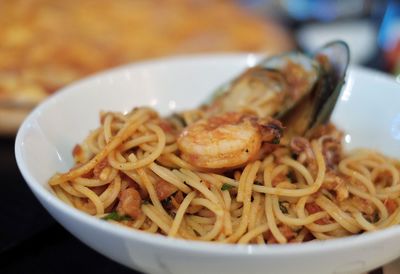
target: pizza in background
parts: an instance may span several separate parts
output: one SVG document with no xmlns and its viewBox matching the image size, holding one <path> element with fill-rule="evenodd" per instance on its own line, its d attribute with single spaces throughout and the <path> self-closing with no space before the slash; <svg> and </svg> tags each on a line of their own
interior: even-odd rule
<svg viewBox="0 0 400 274">
<path fill-rule="evenodd" d="M 229 1 L 173 0 L 68 0 L 2 0 L 0 7 L 0 134 L 14 134 L 22 120 L 31 109 L 50 94 L 67 84 L 92 73 L 122 64 L 148 58 L 186 53 L 205 52 L 223 52 L 232 51 L 277 53 L 288 50 L 293 46 L 289 36 L 281 27 L 266 19 L 254 16 Z"/>
</svg>

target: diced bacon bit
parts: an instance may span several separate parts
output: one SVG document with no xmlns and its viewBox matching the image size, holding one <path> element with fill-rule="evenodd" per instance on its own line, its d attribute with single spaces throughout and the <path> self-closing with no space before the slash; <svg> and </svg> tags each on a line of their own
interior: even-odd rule
<svg viewBox="0 0 400 274">
<path fill-rule="evenodd" d="M 149 197 L 149 196 L 146 190 L 142 189 L 139 185 L 139 184 L 135 182 L 135 181 L 125 174 L 124 173 L 120 173 L 121 175 L 122 180 L 123 180 L 127 181 L 129 185 L 128 187 L 131 187 L 135 189 L 139 192 L 140 195 L 143 200 L 147 200 Z"/>
<path fill-rule="evenodd" d="M 155 188 L 157 195 L 160 200 L 163 200 L 169 197 L 170 196 L 178 190 L 177 187 L 169 183 L 164 180 L 160 179 L 160 180 L 156 182 Z"/>
<path fill-rule="evenodd" d="M 283 235 L 287 240 L 288 242 L 295 238 L 296 237 L 296 233 L 292 231 L 292 230 L 289 226 L 285 224 L 282 224 L 278 226 L 278 228 Z M 273 244 L 278 243 L 278 242 L 269 229 L 264 235 L 264 237 L 267 241 L 268 244 Z"/>
<path fill-rule="evenodd" d="M 100 195 L 107 189 L 108 185 L 102 185 L 104 186 L 91 187 L 90 189 L 98 195 Z"/>
<path fill-rule="evenodd" d="M 375 179 L 375 184 L 382 184 L 380 185 L 385 186 L 390 183 L 391 183 L 392 177 L 391 173 L 389 171 L 385 170 L 385 171 L 379 173 L 377 177 Z"/>
<path fill-rule="evenodd" d="M 132 217 L 132 218 L 136 218 L 140 216 L 141 214 L 141 208 L 140 210 L 142 200 L 139 193 L 136 189 L 130 187 L 122 191 L 119 195 L 119 199 L 120 201 L 117 207 L 117 212 L 121 215 L 128 215 Z"/>
<path fill-rule="evenodd" d="M 320 207 L 314 202 L 310 202 L 312 203 L 307 203 L 305 206 L 306 209 L 309 214 L 312 214 L 322 211 L 321 207 Z"/>
<path fill-rule="evenodd" d="M 99 178 L 99 176 L 103 169 L 107 166 L 108 166 L 108 162 L 107 158 L 106 158 L 101 161 L 94 167 L 93 172 L 94 178 Z"/>
<path fill-rule="evenodd" d="M 190 214 L 195 214 L 199 212 L 201 210 L 202 210 L 203 207 L 199 205 L 190 205 L 187 209 L 187 213 Z M 209 215 L 208 213 L 207 216 L 204 217 L 209 217 Z M 213 214 L 212 216 L 214 216 Z"/>
<path fill-rule="evenodd" d="M 323 182 L 322 188 L 327 190 L 330 191 L 334 191 L 335 193 L 336 198 L 339 202 L 343 201 L 349 197 L 349 194 L 347 186 L 344 180 L 333 172 L 334 171 L 328 171 L 326 174 L 324 184 Z"/>
<path fill-rule="evenodd" d="M 200 183 L 204 184 L 209 190 L 211 187 L 211 183 L 207 181 L 203 180 L 200 180 Z"/>
<path fill-rule="evenodd" d="M 309 231 L 308 231 L 303 240 L 303 242 L 307 242 L 315 239 L 314 235 Z"/>
<path fill-rule="evenodd" d="M 213 217 L 215 216 L 214 212 L 211 211 L 207 209 L 204 208 L 198 211 L 198 215 L 204 217 Z M 198 207 L 202 208 L 201 206 Z M 195 207 L 197 206 L 192 206 Z"/>
<path fill-rule="evenodd" d="M 174 132 L 174 128 L 172 124 L 168 121 L 164 120 L 160 120 L 158 123 L 158 124 L 163 130 L 164 131 L 168 133 L 173 134 Z"/>
<path fill-rule="evenodd" d="M 373 215 L 375 211 L 374 207 L 371 202 L 368 201 L 357 196 L 353 196 L 355 197 L 352 197 L 352 203 L 358 210 L 367 215 Z"/>
<path fill-rule="evenodd" d="M 183 195 L 184 194 L 180 191 L 178 191 L 174 194 L 176 195 L 171 196 L 171 202 L 172 206 L 176 209 L 178 209 L 184 198 Z"/>
<path fill-rule="evenodd" d="M 397 202 L 393 199 L 392 199 L 389 198 L 384 201 L 384 204 L 387 209 L 389 214 L 391 214 L 396 210 L 398 206 Z"/>
<path fill-rule="evenodd" d="M 322 208 L 318 206 L 315 202 L 311 202 L 306 204 L 305 207 L 307 211 L 310 215 L 318 212 L 322 211 Z M 332 220 L 329 218 L 331 217 L 326 217 L 319 219 L 315 221 L 315 223 L 321 225 L 328 224 L 332 223 Z"/>
<path fill-rule="evenodd" d="M 84 162 L 84 152 L 82 148 L 79 144 L 76 144 L 73 149 L 72 154 L 76 163 L 80 163 Z"/>
<path fill-rule="evenodd" d="M 272 179 L 272 186 L 275 187 L 280 183 L 284 181 L 287 181 L 288 179 L 286 175 L 287 174 L 281 173 L 280 173 Z"/>
</svg>

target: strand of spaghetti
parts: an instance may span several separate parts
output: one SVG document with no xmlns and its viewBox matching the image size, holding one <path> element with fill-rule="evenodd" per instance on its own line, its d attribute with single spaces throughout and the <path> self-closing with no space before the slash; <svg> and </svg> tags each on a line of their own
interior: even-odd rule
<svg viewBox="0 0 400 274">
<path fill-rule="evenodd" d="M 178 148 L 177 144 L 176 143 L 169 145 L 165 145 L 161 153 L 162 154 L 167 154 L 175 152 Z M 147 152 L 150 152 L 155 150 L 155 149 L 152 145 L 145 143 L 144 144 L 140 144 L 139 147 L 143 150 Z"/>
<path fill-rule="evenodd" d="M 157 141 L 158 139 L 157 135 L 153 134 L 149 135 L 144 135 L 136 137 L 122 144 L 119 148 L 121 151 L 125 151 L 136 147 L 144 143 L 153 142 Z"/>
<path fill-rule="evenodd" d="M 149 233 L 156 233 L 159 227 L 158 226 L 155 222 L 152 222 L 150 226 L 146 229 L 144 231 L 148 232 Z"/>
<path fill-rule="evenodd" d="M 311 232 L 316 239 L 321 240 L 328 240 L 333 238 L 333 236 L 328 235 L 324 233 L 311 231 Z"/>
<path fill-rule="evenodd" d="M 356 211 L 358 212 L 353 212 L 352 214 L 355 220 L 356 220 L 360 227 L 366 231 L 373 231 L 377 230 L 377 227 L 372 224 L 365 219 L 360 211 Z"/>
<path fill-rule="evenodd" d="M 173 170 L 174 174 L 180 178 L 188 185 L 193 188 L 197 190 L 202 194 L 208 199 L 213 202 L 213 203 L 218 204 L 218 199 L 202 182 L 201 178 L 199 177 L 194 173 L 188 170 L 184 169 L 180 169 L 180 171 L 176 170 Z"/>
<path fill-rule="evenodd" d="M 286 243 L 287 241 L 286 237 L 281 233 L 277 226 L 272 206 L 272 199 L 271 195 L 265 195 L 265 206 L 264 204 L 265 210 L 265 215 L 267 220 L 267 224 L 270 231 L 274 237 L 278 242 L 279 243 Z M 268 187 L 272 187 L 272 169 L 273 169 L 272 165 L 267 165 L 264 169 L 263 177 L 264 179 L 264 185 Z"/>
<path fill-rule="evenodd" d="M 133 171 L 120 171 L 127 176 L 139 185 L 141 189 L 147 193 L 147 191 L 141 179 L 136 170 L 131 170 Z"/>
<path fill-rule="evenodd" d="M 356 179 L 364 185 L 367 189 L 369 193 L 374 194 L 376 193 L 375 187 L 373 183 L 370 180 L 360 173 L 351 169 L 347 167 L 348 162 L 352 160 L 350 159 L 344 159 L 339 163 L 338 167 L 340 172 L 343 174 Z"/>
<path fill-rule="evenodd" d="M 256 215 L 256 225 L 258 226 L 262 225 L 267 224 L 266 216 L 264 210 L 265 210 L 265 206 L 264 195 L 261 195 L 260 204 L 259 209 Z M 256 236 L 256 242 L 259 244 L 265 244 L 264 236 L 261 234 L 260 234 Z"/>
<path fill-rule="evenodd" d="M 215 222 L 215 217 L 209 218 L 211 217 L 205 217 L 194 215 L 188 215 L 187 218 L 193 220 L 197 223 L 202 224 L 214 224 Z"/>
<path fill-rule="evenodd" d="M 145 205 L 144 203 L 141 208 L 142 212 L 153 222 L 156 223 L 159 228 L 164 231 L 164 233 L 168 234 L 170 229 L 170 224 L 168 224 L 158 216 L 157 212 L 154 207 L 155 206 L 149 205 Z"/>
<path fill-rule="evenodd" d="M 239 226 L 226 240 L 228 242 L 236 242 L 245 232 L 248 226 L 249 215 L 251 207 L 252 187 L 261 163 L 260 161 L 256 161 L 247 165 L 250 166 L 248 173 L 243 172 L 240 179 L 242 179 L 242 176 L 246 176 L 244 180 L 245 183 L 243 193 L 243 210 Z"/>
<path fill-rule="evenodd" d="M 221 189 L 220 188 L 222 187 L 222 183 L 219 179 L 214 176 L 216 174 L 210 173 L 206 173 L 196 172 L 196 173 L 201 179 L 210 183 L 217 188 Z"/>
<path fill-rule="evenodd" d="M 106 143 L 109 143 L 113 136 L 112 135 L 111 124 L 113 119 L 113 115 L 110 113 L 108 114 L 107 114 L 104 120 L 103 125 L 103 132 Z"/>
<path fill-rule="evenodd" d="M 383 202 L 368 193 L 362 191 L 353 186 L 349 185 L 348 186 L 348 191 L 352 194 L 356 196 L 358 196 L 366 200 L 370 201 L 376 206 L 380 213 L 380 218 L 382 219 L 386 219 L 388 216 L 388 212 L 386 207 L 383 203 Z"/>
<path fill-rule="evenodd" d="M 190 227 L 199 235 L 202 236 L 204 236 L 207 232 L 202 225 L 197 222 L 194 220 L 190 218 L 185 218 L 185 219 Z"/>
<path fill-rule="evenodd" d="M 172 163 L 180 167 L 181 168 L 189 169 L 192 170 L 196 170 L 196 168 L 174 154 L 173 153 L 169 153 L 169 154 L 162 155 Z"/>
<path fill-rule="evenodd" d="M 110 161 L 110 165 L 111 165 L 115 168 L 122 170 L 131 170 L 140 168 L 145 166 L 148 165 L 156 160 L 161 154 L 165 145 L 166 138 L 164 133 L 160 127 L 156 125 L 152 124 L 149 124 L 146 126 L 156 134 L 158 138 L 158 142 L 154 150 L 146 157 L 142 159 L 139 159 L 133 162 L 131 161 L 125 163 L 117 162 Z"/>
<path fill-rule="evenodd" d="M 181 224 L 179 231 L 183 231 L 182 232 L 181 234 L 187 239 L 192 240 L 196 240 L 197 236 L 197 235 L 191 227 L 192 226 L 189 226 L 185 218 L 183 218 Z"/>
<path fill-rule="evenodd" d="M 188 207 L 191 202 L 196 196 L 196 192 L 194 191 L 192 192 L 190 192 L 184 199 L 179 207 L 177 211 L 170 230 L 168 234 L 168 236 L 173 237 L 175 237 L 179 228 L 181 222 Z"/>
<path fill-rule="evenodd" d="M 167 214 L 160 201 L 158 198 L 157 194 L 152 183 L 150 181 L 148 176 L 143 168 L 140 168 L 136 169 L 141 179 L 143 184 L 149 195 L 151 201 L 153 205 L 160 213 L 161 214 L 167 218 L 170 219 L 168 214 Z"/>
<path fill-rule="evenodd" d="M 267 224 L 263 224 L 265 225 L 260 225 L 250 230 L 239 239 L 238 243 L 241 244 L 245 244 L 249 243 L 252 239 L 265 232 L 269 229 Z"/>
<path fill-rule="evenodd" d="M 299 243 L 304 242 L 305 237 L 309 232 L 307 228 L 303 227 L 300 231 L 292 241 L 296 243 Z"/>
<path fill-rule="evenodd" d="M 95 154 L 98 154 L 101 150 L 102 149 L 98 146 L 97 137 L 101 131 L 102 128 L 100 126 L 99 128 L 94 130 L 90 132 L 88 136 L 85 140 L 84 144 L 86 144 L 91 152 Z M 95 140 L 96 139 L 96 142 Z"/>
<path fill-rule="evenodd" d="M 266 195 L 265 200 L 265 211 L 267 220 L 267 224 L 271 232 L 274 237 L 278 242 L 279 243 L 285 243 L 288 241 L 287 240 L 277 227 L 277 222 L 276 224 L 275 218 L 272 207 L 272 200 L 270 195 Z"/>
<path fill-rule="evenodd" d="M 239 184 L 238 186 L 236 200 L 239 202 L 243 202 L 244 198 L 244 193 L 246 184 L 246 180 L 248 176 L 247 176 L 252 166 L 253 165 L 247 165 L 244 169 L 240 177 Z"/>
<path fill-rule="evenodd" d="M 393 221 L 393 220 L 397 217 L 395 216 L 400 214 L 400 207 L 398 207 L 387 219 L 383 220 L 377 224 L 377 226 L 380 230 L 381 229 L 388 227 Z"/>
<path fill-rule="evenodd" d="M 298 173 L 302 175 L 308 185 L 312 185 L 314 183 L 314 179 L 313 179 L 311 174 L 307 168 L 303 165 L 296 161 L 288 157 L 283 157 L 281 160 L 280 158 L 280 162 L 295 169 Z"/>
<path fill-rule="evenodd" d="M 385 163 L 387 164 L 382 164 L 378 167 L 373 170 L 372 175 L 373 182 L 382 170 L 386 170 L 390 172 L 392 179 L 391 186 L 394 186 L 399 184 L 400 180 L 400 173 L 395 167 L 393 164 Z M 374 174 L 377 173 L 376 175 Z"/>
<path fill-rule="evenodd" d="M 106 208 L 112 204 L 116 199 L 121 189 L 121 179 L 118 175 L 107 188 L 99 197 L 100 199 L 103 203 L 103 207 Z"/>
<path fill-rule="evenodd" d="M 94 205 L 96 209 L 96 215 L 99 215 L 104 214 L 104 209 L 103 204 L 98 195 L 94 192 L 88 188 L 84 186 L 78 185 L 80 184 L 73 184 L 73 187 L 78 191 L 87 197 Z"/>
<path fill-rule="evenodd" d="M 325 212 L 321 211 L 310 215 L 304 218 L 294 218 L 284 214 L 283 213 L 280 208 L 279 201 L 278 197 L 274 195 L 272 197 L 271 196 L 274 213 L 278 220 L 290 226 L 302 226 L 313 223 L 314 222 L 318 220 L 327 216 L 329 215 Z"/>
<path fill-rule="evenodd" d="M 340 224 L 336 223 L 326 224 L 321 225 L 319 224 L 312 223 L 310 224 L 305 225 L 310 231 L 311 232 L 320 233 L 324 233 L 333 231 L 338 229 L 341 227 Z M 309 198 L 309 196 L 305 196 L 300 198 L 296 205 L 296 211 L 297 215 L 301 218 L 306 218 L 305 209 L 305 205 L 307 201 Z"/>
<path fill-rule="evenodd" d="M 75 189 L 71 186 L 70 182 L 64 182 L 58 185 L 64 190 L 64 191 L 73 196 L 75 196 L 80 198 L 84 198 L 86 196 L 84 195 Z"/>
<path fill-rule="evenodd" d="M 70 180 L 74 183 L 75 183 L 88 187 L 96 187 L 105 185 L 110 183 L 116 176 L 118 172 L 114 169 L 112 169 L 109 175 L 110 176 L 107 176 L 106 180 L 97 179 L 81 177 L 78 177 L 72 180 Z"/>
<path fill-rule="evenodd" d="M 133 116 L 130 123 L 125 127 L 119 131 L 109 143 L 93 158 L 89 162 L 82 166 L 72 170 L 66 173 L 58 174 L 52 177 L 49 181 L 49 185 L 56 185 L 61 183 L 75 178 L 88 172 L 98 164 L 102 160 L 121 143 L 126 139 L 137 129 L 139 125 L 146 121 L 150 117 L 144 112 L 139 109 Z"/>
<path fill-rule="evenodd" d="M 180 190 L 186 194 L 190 192 L 191 190 L 188 186 L 184 184 L 183 180 L 182 180 L 171 171 L 171 170 L 161 166 L 153 162 L 149 166 L 150 169 L 161 178 L 175 186 Z"/>
<path fill-rule="evenodd" d="M 231 205 L 231 197 L 229 191 L 225 190 L 226 191 L 222 191 L 222 195 L 224 200 L 225 209 L 224 210 L 224 217 L 225 215 L 224 222 L 224 231 L 225 235 L 229 236 L 230 235 L 233 233 L 232 226 L 231 215 L 230 211 Z"/>
<path fill-rule="evenodd" d="M 72 201 L 68 198 L 68 194 L 65 193 L 60 186 L 56 186 L 54 187 L 53 188 L 53 189 L 55 193 L 60 199 L 61 200 L 67 204 L 71 206 L 73 206 L 73 205 Z"/>
<path fill-rule="evenodd" d="M 143 225 L 146 220 L 146 215 L 144 214 L 140 214 L 139 217 L 137 217 L 134 221 L 132 225 L 132 227 L 136 229 L 140 229 Z"/>
<path fill-rule="evenodd" d="M 192 200 L 192 204 L 195 205 L 200 205 L 205 207 L 212 211 L 216 216 L 216 221 L 213 227 L 209 232 L 204 235 L 200 237 L 201 240 L 208 241 L 214 238 L 222 231 L 223 221 L 223 210 L 221 207 L 216 204 L 214 204 L 209 200 L 202 198 L 196 198 Z"/>
<path fill-rule="evenodd" d="M 348 214 L 344 212 L 335 204 L 327 198 L 322 195 L 315 199 L 315 201 L 319 207 L 320 206 L 323 209 L 344 228 L 350 232 L 354 234 L 359 232 L 360 228 L 357 222 L 354 221 Z"/>
<path fill-rule="evenodd" d="M 249 215 L 249 219 L 248 230 L 252 230 L 255 226 L 256 228 L 256 217 L 258 210 L 260 206 L 261 195 L 258 193 L 254 193 L 253 196 L 253 202 L 251 203 L 251 207 Z"/>
</svg>

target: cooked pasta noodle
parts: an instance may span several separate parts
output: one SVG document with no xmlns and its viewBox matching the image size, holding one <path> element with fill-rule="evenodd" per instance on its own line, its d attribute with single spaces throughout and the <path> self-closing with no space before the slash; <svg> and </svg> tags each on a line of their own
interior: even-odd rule
<svg viewBox="0 0 400 274">
<path fill-rule="evenodd" d="M 112 112 L 101 112 L 101 126 L 90 133 L 84 142 L 73 149 L 76 164 L 69 172 L 54 175 L 49 182 L 55 193 L 62 201 L 92 215 L 136 229 L 168 236 L 193 240 L 246 244 L 298 243 L 317 239 L 323 240 L 382 229 L 400 222 L 400 163 L 373 151 L 361 150 L 345 154 L 341 146 L 341 133 L 330 124 L 316 131 L 309 138 L 293 137 L 290 142 L 281 144 L 260 142 L 254 155 L 244 157 L 243 163 L 221 167 L 200 166 L 193 151 L 185 157 L 185 147 L 180 141 L 186 130 L 193 130 L 198 120 L 206 118 L 199 112 L 187 112 L 180 117 L 160 118 L 156 112 L 148 108 L 137 108 L 125 115 Z M 211 123 L 221 123 L 215 128 L 203 128 L 210 139 L 206 149 L 197 148 L 200 157 L 221 157 L 225 163 L 238 152 L 233 149 L 220 154 L 208 151 L 220 146 L 227 150 L 228 142 L 217 138 L 226 138 L 235 127 L 245 126 L 251 134 L 259 134 L 255 119 L 241 116 L 231 124 L 234 114 L 229 118 L 223 116 Z M 241 152 L 247 153 L 247 145 L 235 139 L 231 142 L 243 147 Z M 226 126 L 224 136 L 214 130 Z M 235 138 L 247 138 L 242 131 Z"/>
</svg>

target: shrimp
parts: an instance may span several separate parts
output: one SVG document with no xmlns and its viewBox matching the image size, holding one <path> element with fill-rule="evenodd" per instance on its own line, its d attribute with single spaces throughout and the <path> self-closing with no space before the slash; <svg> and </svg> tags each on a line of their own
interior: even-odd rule
<svg viewBox="0 0 400 274">
<path fill-rule="evenodd" d="M 279 143 L 282 132 L 282 127 L 280 122 L 271 118 L 258 118 L 252 115 L 241 113 L 231 112 L 199 120 L 188 127 L 182 132 L 178 140 L 178 148 L 180 149 L 182 158 L 194 166 L 201 169 L 221 169 L 238 167 L 244 165 L 250 161 L 254 160 L 258 157 L 262 142 Z"/>
</svg>

